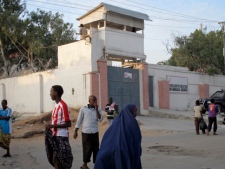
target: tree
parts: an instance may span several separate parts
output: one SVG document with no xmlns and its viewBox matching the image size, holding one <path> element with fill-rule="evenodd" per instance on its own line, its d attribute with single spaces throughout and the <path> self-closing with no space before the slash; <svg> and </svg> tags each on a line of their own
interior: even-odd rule
<svg viewBox="0 0 225 169">
<path fill-rule="evenodd" d="M 206 28 L 202 31 L 203 30 L 197 30 L 193 33 L 192 33 L 188 36 L 174 36 L 174 47 L 168 47 L 168 43 L 166 46 L 169 51 L 172 55 L 168 61 L 165 62 L 169 65 L 187 67 L 192 71 L 204 72 L 210 74 L 220 74 L 222 73 L 224 69 L 223 58 L 223 52 L 222 54 L 223 44 L 222 31 L 211 31 L 207 33 Z"/>
<path fill-rule="evenodd" d="M 0 5 L 0 50 L 1 50 L 0 57 L 1 57 L 0 61 L 0 65 L 2 69 L 2 72 L 3 76 L 8 76 L 10 73 L 10 64 L 9 53 L 13 50 L 13 46 L 10 40 L 6 34 L 4 33 L 9 32 L 11 32 L 12 36 L 14 36 L 14 31 L 17 26 L 17 21 L 19 21 L 19 18 L 21 14 L 25 11 L 25 4 L 20 2 L 20 0 L 1 0 Z"/>
<path fill-rule="evenodd" d="M 58 13 L 54 14 L 41 10 L 33 11 L 31 12 L 25 11 L 25 3 L 20 4 L 20 0 L 13 1 L 9 0 L 3 0 L 1 3 L 0 9 L 2 21 L 4 21 L 0 31 L 0 44 L 2 52 L 1 53 L 0 65 L 2 65 L 2 73 L 3 77 L 7 77 L 12 75 L 16 71 L 20 69 L 29 69 L 32 71 L 45 70 L 51 68 L 55 68 L 57 65 L 57 47 L 60 45 L 72 42 L 74 41 L 74 31 L 71 23 L 64 23 L 63 16 Z"/>
<path fill-rule="evenodd" d="M 74 31 L 72 28 L 72 24 L 64 23 L 63 19 L 63 15 L 58 14 L 60 13 L 52 14 L 51 12 L 47 12 L 40 10 L 35 12 L 28 13 L 28 18 L 24 21 L 26 29 L 21 44 L 26 49 L 24 52 L 28 61 L 29 66 L 33 71 L 40 70 L 44 70 L 55 67 L 57 64 L 57 47 L 60 45 L 72 42 L 74 41 Z"/>
</svg>

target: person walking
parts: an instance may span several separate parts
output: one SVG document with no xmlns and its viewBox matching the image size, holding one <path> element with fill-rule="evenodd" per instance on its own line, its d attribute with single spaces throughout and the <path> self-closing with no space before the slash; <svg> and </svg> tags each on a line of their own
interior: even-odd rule
<svg viewBox="0 0 225 169">
<path fill-rule="evenodd" d="M 217 135 L 217 114 L 219 111 L 218 107 L 215 103 L 215 101 L 212 97 L 211 102 L 208 107 L 208 128 L 207 135 L 209 135 L 209 131 L 210 132 L 212 128 L 212 123 L 213 125 L 213 135 Z"/>
<path fill-rule="evenodd" d="M 2 108 L 0 108 L 0 147 L 1 147 L 7 151 L 5 155 L 2 156 L 4 157 L 11 157 L 10 150 L 11 135 L 12 131 L 12 109 L 7 106 L 7 100 L 2 100 L 1 104 L 2 106 Z"/>
<path fill-rule="evenodd" d="M 204 121 L 202 113 L 203 108 L 204 107 L 200 106 L 200 104 L 199 100 L 196 100 L 196 105 L 194 107 L 194 113 L 195 111 L 194 119 L 196 134 L 199 135 L 199 132 L 200 124 L 202 121 L 203 119 Z M 203 134 L 205 134 L 205 129 L 207 129 L 207 125 L 204 125 L 202 129 L 201 129 Z"/>
<path fill-rule="evenodd" d="M 140 129 L 138 123 L 136 119 L 137 111 L 137 106 L 133 104 L 129 104 L 125 106 L 114 120 L 110 128 L 108 128 L 104 135 L 102 140 L 100 149 L 95 164 L 94 169 L 142 169 L 141 160 L 141 156 L 142 152 L 141 143 L 142 138 Z"/>
<path fill-rule="evenodd" d="M 63 88 L 59 85 L 55 85 L 51 87 L 50 93 L 51 99 L 55 101 L 56 103 L 54 108 L 52 112 L 51 120 L 51 124 L 46 124 L 45 139 L 45 145 L 47 157 L 50 164 L 56 169 L 71 169 L 73 160 L 73 157 L 71 148 L 68 137 L 69 137 L 68 127 L 71 127 L 71 122 L 70 113 L 67 105 L 61 98 L 61 97 L 63 93 Z"/>
<path fill-rule="evenodd" d="M 83 163 L 80 169 L 89 169 L 87 165 L 90 161 L 91 156 L 93 153 L 93 163 L 95 163 L 96 157 L 99 150 L 99 139 L 98 126 L 98 122 L 101 122 L 103 119 L 102 112 L 100 108 L 98 107 L 97 100 L 96 96 L 92 95 L 90 96 L 89 97 L 89 104 L 85 106 L 84 106 L 80 109 L 77 121 L 75 127 L 73 136 L 75 140 L 78 136 L 78 131 L 81 125 L 82 125 L 82 136 L 83 156 Z"/>
</svg>

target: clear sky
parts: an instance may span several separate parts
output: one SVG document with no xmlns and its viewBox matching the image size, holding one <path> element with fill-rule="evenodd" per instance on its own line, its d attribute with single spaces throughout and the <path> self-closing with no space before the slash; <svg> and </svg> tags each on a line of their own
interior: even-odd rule
<svg viewBox="0 0 225 169">
<path fill-rule="evenodd" d="M 165 45 L 166 43 L 170 43 L 170 45 L 173 45 L 173 40 L 172 35 L 178 36 L 181 35 L 188 35 L 196 29 L 200 28 L 200 24 L 202 23 L 203 27 L 207 26 L 207 31 L 214 30 L 220 30 L 221 28 L 218 22 L 225 21 L 225 0 L 103 0 L 36 0 L 26 0 L 27 4 L 27 11 L 36 11 L 38 8 L 43 10 L 62 13 L 64 16 L 64 20 L 73 24 L 76 31 L 78 30 L 78 21 L 75 19 L 77 18 L 91 9 L 103 2 L 124 8 L 148 14 L 149 18 L 153 21 L 145 21 L 145 53 L 147 56 L 147 62 L 155 64 L 161 61 L 167 60 L 170 58 L 170 54 L 167 53 Z"/>
</svg>

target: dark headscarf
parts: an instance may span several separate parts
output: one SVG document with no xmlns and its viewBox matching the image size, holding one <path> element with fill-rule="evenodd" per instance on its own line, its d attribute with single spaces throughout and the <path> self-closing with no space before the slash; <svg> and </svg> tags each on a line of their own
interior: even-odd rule
<svg viewBox="0 0 225 169">
<path fill-rule="evenodd" d="M 114 119 L 112 124 L 109 128 L 105 133 L 102 140 L 100 149 L 98 153 L 94 168 L 97 169 L 142 169 L 141 162 L 141 140 L 142 138 L 139 126 L 133 114 L 136 107 L 134 104 L 127 104 L 121 111 L 118 116 Z"/>
</svg>

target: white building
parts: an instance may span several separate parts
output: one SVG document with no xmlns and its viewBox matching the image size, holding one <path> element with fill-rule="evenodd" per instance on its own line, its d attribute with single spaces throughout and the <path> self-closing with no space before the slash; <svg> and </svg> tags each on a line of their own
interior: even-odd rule
<svg viewBox="0 0 225 169">
<path fill-rule="evenodd" d="M 148 113 L 149 106 L 148 97 L 148 83 L 148 67 L 145 61 L 146 57 L 144 53 L 144 20 L 149 20 L 148 15 L 103 3 L 85 14 L 78 19 L 89 31 L 89 35 L 85 40 L 81 40 L 76 42 L 58 47 L 58 69 L 30 74 L 18 77 L 9 78 L 0 80 L 1 88 L 0 99 L 6 98 L 14 111 L 36 114 L 51 111 L 54 103 L 50 98 L 49 93 L 52 86 L 57 84 L 63 86 L 64 90 L 63 99 L 71 107 L 78 108 L 88 103 L 88 95 L 96 95 L 100 106 L 103 110 L 108 101 L 108 97 L 113 97 L 115 101 L 121 108 L 129 103 L 136 103 L 142 115 Z M 119 61 L 125 67 L 133 67 L 131 68 L 123 68 L 110 66 L 113 61 Z"/>
<path fill-rule="evenodd" d="M 113 97 L 114 101 L 118 104 L 120 108 L 129 103 L 133 103 L 138 106 L 140 114 L 148 114 L 149 107 L 154 107 L 166 109 L 181 110 L 192 109 L 196 100 L 200 97 L 208 97 L 217 90 L 225 87 L 225 80 L 224 76 L 210 76 L 199 73 L 191 72 L 186 68 L 175 67 L 159 65 L 154 65 L 145 63 L 146 57 L 144 50 L 144 21 L 150 18 L 145 14 L 133 11 L 110 5 L 102 2 L 101 4 L 77 19 L 87 29 L 89 33 L 86 39 L 58 47 L 58 68 L 56 69 L 24 75 L 19 77 L 6 78 L 0 80 L 0 99 L 7 99 L 10 107 L 15 111 L 22 113 L 37 115 L 43 112 L 48 112 L 52 110 L 54 103 L 49 96 L 51 87 L 56 84 L 61 85 L 64 89 L 63 100 L 72 108 L 79 108 L 88 103 L 88 95 L 96 95 L 98 99 L 98 103 L 103 110 L 108 101 L 108 97 Z M 121 63 L 122 67 L 111 67 L 112 61 L 116 61 Z"/>
</svg>

